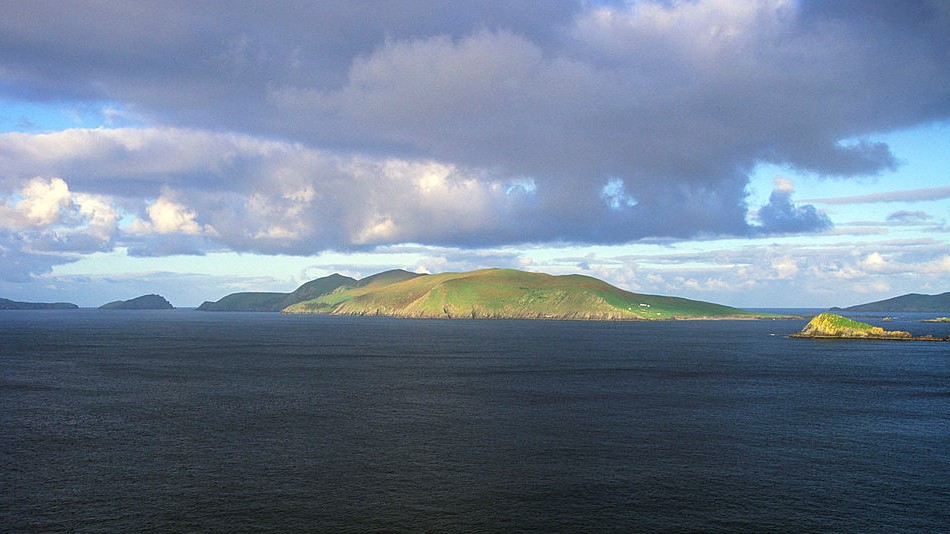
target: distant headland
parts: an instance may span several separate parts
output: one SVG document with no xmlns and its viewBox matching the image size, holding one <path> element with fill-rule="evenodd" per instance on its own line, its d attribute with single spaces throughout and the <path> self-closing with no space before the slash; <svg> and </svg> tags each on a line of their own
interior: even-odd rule
<svg viewBox="0 0 950 534">
<path fill-rule="evenodd" d="M 148 294 L 128 300 L 111 302 L 100 306 L 100 309 L 123 310 L 152 310 L 173 309 L 173 305 L 163 297 L 156 294 Z"/>
<path fill-rule="evenodd" d="M 842 308 L 831 308 L 832 311 L 865 312 L 919 312 L 923 313 L 938 312 L 950 312 L 950 291 L 941 294 L 931 295 L 912 293 L 888 299 Z"/>
<path fill-rule="evenodd" d="M 308 282 L 292 293 L 234 293 L 214 302 L 205 302 L 197 309 L 204 311 L 276 311 L 291 314 L 312 314 L 447 319 L 527 319 L 629 321 L 707 319 L 747 319 L 774 318 L 778 316 L 751 312 L 723 305 L 674 297 L 639 294 L 622 290 L 596 278 L 580 275 L 557 276 L 506 269 L 485 269 L 460 273 L 421 274 L 400 270 L 387 271 L 359 280 L 337 274 Z"/>
<path fill-rule="evenodd" d="M 59 310 L 78 309 L 78 305 L 71 303 L 63 302 L 53 303 L 31 302 L 23 302 L 15 301 L 3 298 L 0 298 L 0 310 Z"/>
</svg>

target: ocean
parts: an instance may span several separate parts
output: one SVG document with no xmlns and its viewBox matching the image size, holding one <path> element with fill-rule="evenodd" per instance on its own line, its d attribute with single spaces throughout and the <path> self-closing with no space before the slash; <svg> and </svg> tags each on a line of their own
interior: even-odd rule
<svg viewBox="0 0 950 534">
<path fill-rule="evenodd" d="M 645 322 L 410 320 L 192 311 L 113 311 L 91 310 L 0 312 L 0 532 L 950 532 L 950 343 L 827 341 L 787 338 L 808 320 Z M 948 336 L 950 325 L 920 323 L 912 316 L 883 324 L 887 328 Z"/>
</svg>

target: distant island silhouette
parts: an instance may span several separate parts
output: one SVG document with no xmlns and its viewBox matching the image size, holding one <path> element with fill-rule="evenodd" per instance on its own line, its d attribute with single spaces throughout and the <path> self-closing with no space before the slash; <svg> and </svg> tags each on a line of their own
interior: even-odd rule
<svg viewBox="0 0 950 534">
<path fill-rule="evenodd" d="M 0 298 L 0 310 L 56 310 L 79 309 L 76 304 L 65 302 L 50 303 L 36 302 L 23 302 L 15 301 L 3 298 Z"/>
<path fill-rule="evenodd" d="M 100 306 L 100 309 L 123 310 L 152 310 L 173 309 L 174 307 L 162 296 L 155 294 L 148 294 L 128 300 L 111 302 Z"/>
<path fill-rule="evenodd" d="M 832 311 L 865 312 L 950 312 L 950 291 L 935 295 L 929 295 L 913 293 L 879 301 L 842 308 L 831 308 Z"/>
</svg>

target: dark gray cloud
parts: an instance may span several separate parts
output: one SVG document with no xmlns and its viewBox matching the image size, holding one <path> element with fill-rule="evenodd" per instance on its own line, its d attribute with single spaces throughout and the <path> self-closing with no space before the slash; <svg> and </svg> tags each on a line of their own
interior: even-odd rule
<svg viewBox="0 0 950 534">
<path fill-rule="evenodd" d="M 0 61 L 6 82 L 0 88 L 3 94 L 40 99 L 116 99 L 168 122 L 216 128 L 235 127 L 250 131 L 267 131 L 273 126 L 264 96 L 271 85 L 332 87 L 342 83 L 353 58 L 370 53 L 383 42 L 435 34 L 461 36 L 481 28 L 507 27 L 542 41 L 570 21 L 579 3 L 561 0 L 538 3 L 492 1 L 473 3 L 464 2 L 335 0 L 308 2 L 146 1 L 113 5 L 89 0 L 64 3 L 40 0 L 31 3 L 3 2 L 4 16 L 0 24 Z"/>
<path fill-rule="evenodd" d="M 30 251 L 30 239 L 18 233 L 5 231 L 0 231 L 0 280 L 8 282 L 21 283 L 26 283 L 33 280 L 34 275 L 51 272 L 53 266 L 73 261 L 70 257 L 54 253 Z"/>
<path fill-rule="evenodd" d="M 822 231 L 833 227 L 833 223 L 827 215 L 820 212 L 813 206 L 809 205 L 797 206 L 791 200 L 792 190 L 780 187 L 776 187 L 771 194 L 768 203 L 759 210 L 757 216 L 761 224 L 758 231 L 768 234 L 803 233 Z"/>
<path fill-rule="evenodd" d="M 0 21 L 0 94 L 19 99 L 115 102 L 162 129 L 69 132 L 54 136 L 6 136 L 0 143 L 0 160 L 8 190 L 34 176 L 63 177 L 74 191 L 98 196 L 141 224 L 125 228 L 124 240 L 142 239 L 130 249 L 142 254 L 164 253 L 148 240 L 180 233 L 169 253 L 218 246 L 269 253 L 359 249 L 404 242 L 469 247 L 532 242 L 621 243 L 641 239 L 820 231 L 831 221 L 811 206 L 795 206 L 788 191 L 776 191 L 753 225 L 747 223 L 747 177 L 760 162 L 785 165 L 826 176 L 863 176 L 897 168 L 900 156 L 866 136 L 950 117 L 950 16 L 943 2 L 631 2 L 370 2 L 342 0 L 316 3 L 150 2 L 9 2 Z"/>
</svg>

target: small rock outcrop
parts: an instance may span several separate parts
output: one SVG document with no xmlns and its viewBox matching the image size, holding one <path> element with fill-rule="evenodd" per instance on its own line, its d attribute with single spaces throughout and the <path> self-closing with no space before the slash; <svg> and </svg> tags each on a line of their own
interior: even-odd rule
<svg viewBox="0 0 950 534">
<path fill-rule="evenodd" d="M 173 309 L 173 307 L 164 297 L 154 294 L 150 294 L 123 301 L 116 301 L 100 306 L 100 309 L 127 310 L 152 310 Z"/>
<path fill-rule="evenodd" d="M 799 332 L 790 336 L 796 338 L 839 339 L 866 339 L 889 340 L 928 341 L 948 341 L 950 338 L 936 338 L 932 336 L 913 336 L 907 331 L 887 331 L 882 328 L 860 322 L 832 313 L 822 313 L 815 317 Z"/>
</svg>

